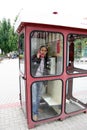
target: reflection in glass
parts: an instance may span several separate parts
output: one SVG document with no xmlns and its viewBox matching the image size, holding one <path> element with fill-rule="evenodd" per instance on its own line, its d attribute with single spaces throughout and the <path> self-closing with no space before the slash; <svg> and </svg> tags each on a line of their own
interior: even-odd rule
<svg viewBox="0 0 87 130">
<path fill-rule="evenodd" d="M 20 70 L 24 75 L 24 34 L 21 34 L 19 38 L 19 60 Z"/>
<path fill-rule="evenodd" d="M 34 31 L 32 32 L 31 33 L 31 72 L 32 76 L 36 77 L 36 76 L 35 72 L 34 74 L 33 71 L 40 66 L 42 60 L 41 59 L 43 58 L 42 55 L 39 57 L 37 57 L 38 52 L 42 53 L 41 52 L 40 47 L 43 46 L 47 47 L 46 48 L 42 48 L 45 49 L 47 48 L 47 51 L 45 59 L 43 63 L 45 68 L 43 72 L 42 76 L 51 75 L 60 75 L 62 73 L 63 69 L 63 35 L 61 33 L 40 31 Z M 32 61 L 32 58 L 35 54 L 36 55 L 36 59 L 34 62 L 34 58 Z M 39 76 L 37 76 L 37 77 L 41 77 Z"/>
<path fill-rule="evenodd" d="M 67 72 L 71 74 L 74 73 L 86 73 L 87 71 L 87 35 L 75 34 L 70 34 L 68 35 L 67 44 Z"/>
<path fill-rule="evenodd" d="M 39 81 L 32 84 L 32 118 L 35 122 L 36 121 L 49 118 L 54 117 L 60 115 L 61 111 L 62 97 L 62 81 L 60 80 L 54 80 L 52 81 Z"/>
<path fill-rule="evenodd" d="M 85 109 L 87 106 L 87 77 L 80 77 L 76 78 L 72 78 L 67 80 L 66 85 L 66 112 L 69 113 L 80 110 Z"/>
</svg>

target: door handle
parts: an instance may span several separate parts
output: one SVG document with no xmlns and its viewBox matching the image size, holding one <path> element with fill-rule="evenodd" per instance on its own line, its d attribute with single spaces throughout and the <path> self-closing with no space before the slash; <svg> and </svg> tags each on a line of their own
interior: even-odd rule
<svg viewBox="0 0 87 130">
<path fill-rule="evenodd" d="M 26 80 L 26 76 L 24 74 L 20 73 L 20 76 L 25 80 Z"/>
<path fill-rule="evenodd" d="M 25 80 L 26 80 L 26 77 L 24 76 L 21 77 Z"/>
</svg>

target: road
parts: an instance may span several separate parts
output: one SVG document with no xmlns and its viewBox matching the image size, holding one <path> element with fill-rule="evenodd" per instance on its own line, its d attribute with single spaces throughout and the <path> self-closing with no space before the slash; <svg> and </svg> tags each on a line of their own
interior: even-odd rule
<svg viewBox="0 0 87 130">
<path fill-rule="evenodd" d="M 9 104 L 19 102 L 19 67 L 18 63 L 19 65 L 18 59 L 3 59 L 5 60 L 1 61 L 0 66 L 0 105 L 7 104 Z"/>
</svg>

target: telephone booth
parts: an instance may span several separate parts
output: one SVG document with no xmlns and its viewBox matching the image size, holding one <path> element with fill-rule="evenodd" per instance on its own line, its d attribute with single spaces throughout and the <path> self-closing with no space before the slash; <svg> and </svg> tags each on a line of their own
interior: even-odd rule
<svg viewBox="0 0 87 130">
<path fill-rule="evenodd" d="M 25 18 L 25 16 L 22 17 L 22 15 L 18 18 L 18 22 L 16 24 L 16 30 L 19 36 L 19 69 L 20 75 L 19 73 L 20 89 L 20 100 L 22 109 L 27 120 L 28 126 L 29 128 L 33 128 L 33 127 L 47 122 L 51 122 L 55 120 L 62 120 L 68 117 L 81 113 L 86 113 L 87 111 L 87 57 L 86 53 L 87 45 L 87 25 L 78 23 L 70 25 L 70 21 L 65 25 L 67 21 L 60 18 L 59 18 L 58 14 L 54 12 L 54 13 L 47 15 L 46 17 L 44 16 L 39 17 L 39 15 L 36 15 L 36 18 L 31 16 L 31 15 Z M 45 69 L 46 73 L 43 74 L 43 76 L 36 76 L 33 72 L 35 68 L 34 65 L 38 64 L 36 62 L 32 65 L 32 56 L 37 53 L 40 47 L 41 46 L 46 46 L 48 50 L 47 51 L 48 60 L 47 61 L 47 66 Z M 36 83 L 38 84 L 41 83 L 42 85 L 40 102 L 38 110 L 38 119 L 34 121 L 33 114 L 33 96 L 35 94 L 33 90 Z"/>
</svg>

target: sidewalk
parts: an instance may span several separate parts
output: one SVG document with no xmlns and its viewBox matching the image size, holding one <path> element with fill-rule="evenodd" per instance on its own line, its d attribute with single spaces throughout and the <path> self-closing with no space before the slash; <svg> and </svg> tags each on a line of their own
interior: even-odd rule
<svg viewBox="0 0 87 130">
<path fill-rule="evenodd" d="M 12 107 L 0 109 L 0 130 L 29 130 L 27 126 L 26 120 L 20 106 L 10 106 Z M 86 130 L 87 128 L 87 114 L 82 113 L 82 114 L 71 117 L 66 119 L 62 121 L 56 121 L 52 122 L 39 125 L 32 129 L 33 130 Z"/>
<path fill-rule="evenodd" d="M 9 60 L 3 60 L 0 64 L 0 130 L 29 130 L 27 126 L 27 122 L 25 117 L 24 116 L 23 112 L 22 112 L 19 100 L 19 93 L 18 72 L 19 74 L 18 65 L 18 59 L 11 59 Z M 57 121 L 59 120 L 52 122 L 39 125 L 32 129 L 33 130 L 86 130 L 87 128 L 87 114 L 82 113 L 82 114 L 77 115 L 72 117 L 70 117 L 62 121 Z"/>
</svg>

